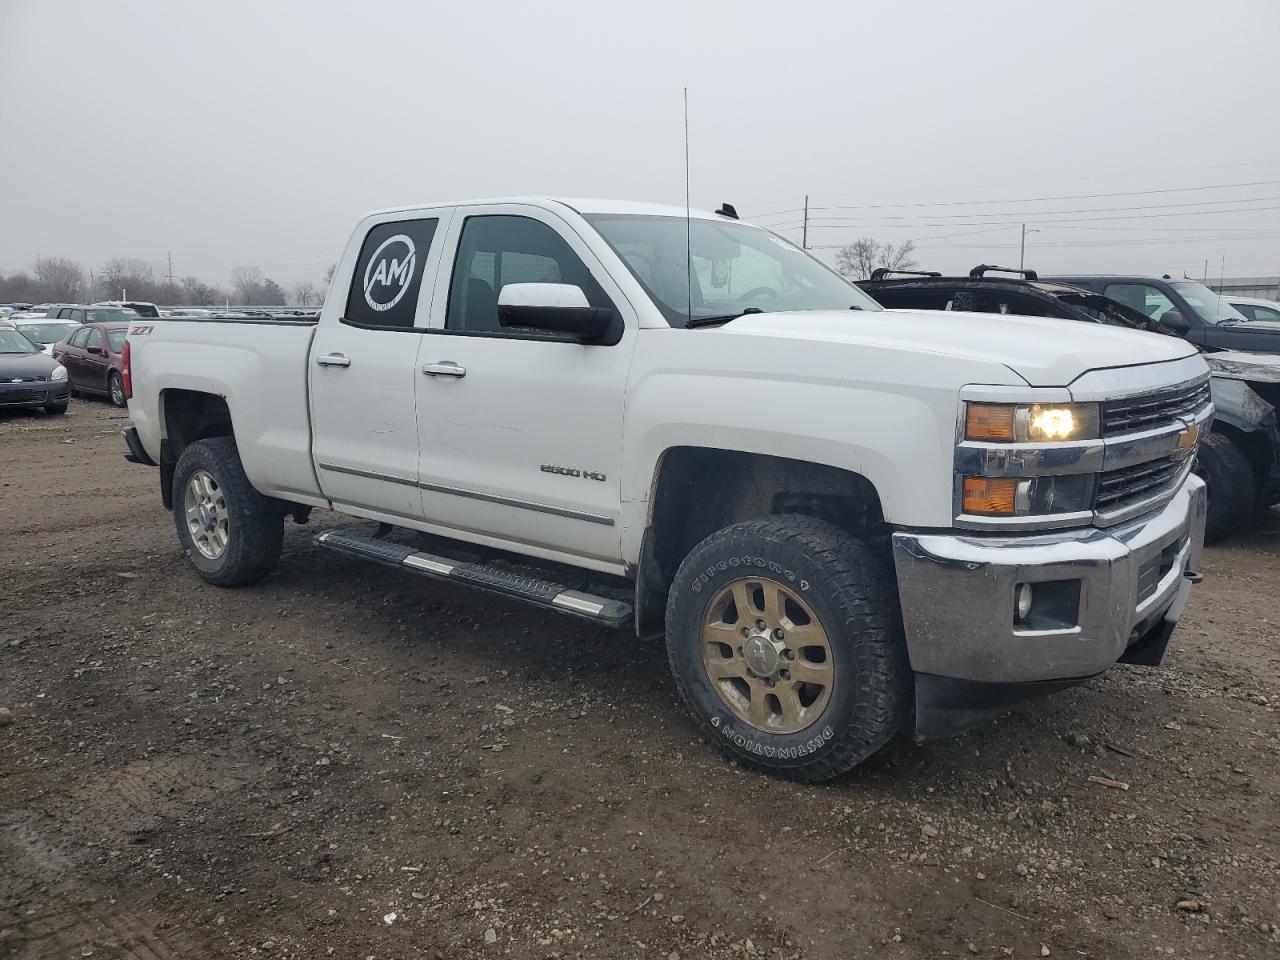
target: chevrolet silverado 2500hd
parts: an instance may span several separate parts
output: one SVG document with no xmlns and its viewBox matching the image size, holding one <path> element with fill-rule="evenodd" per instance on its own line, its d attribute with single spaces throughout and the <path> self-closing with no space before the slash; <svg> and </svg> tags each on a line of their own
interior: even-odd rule
<svg viewBox="0 0 1280 960">
<path fill-rule="evenodd" d="M 359 222 L 341 258 L 319 320 L 144 319 L 131 327 L 126 381 L 133 424 L 125 433 L 130 460 L 160 466 L 161 492 L 193 568 L 208 582 L 229 587 L 263 578 L 278 561 L 285 517 L 302 523 L 315 506 L 378 522 L 377 532 L 346 526 L 319 533 L 317 545 L 426 577 L 457 581 L 646 635 L 664 633 L 677 687 L 707 735 L 732 756 L 781 776 L 820 781 L 855 766 L 910 723 L 919 737 L 945 736 L 993 709 L 1100 674 L 1116 661 L 1158 664 L 1190 591 L 1203 538 L 1205 491 L 1192 469 L 1197 440 L 1212 419 L 1207 367 L 1191 345 L 1169 337 L 1042 318 L 882 311 L 871 298 L 788 241 L 733 216 L 618 202 L 520 199 L 428 205 L 377 212 Z"/>
</svg>

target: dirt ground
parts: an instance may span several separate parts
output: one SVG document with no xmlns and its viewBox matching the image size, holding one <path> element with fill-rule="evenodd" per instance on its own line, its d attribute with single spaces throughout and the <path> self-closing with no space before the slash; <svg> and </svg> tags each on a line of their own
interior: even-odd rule
<svg viewBox="0 0 1280 960">
<path fill-rule="evenodd" d="M 157 472 L 125 462 L 118 433 L 125 415 L 98 401 L 75 400 L 68 417 L 0 413 L 0 708 L 0 792 L 0 958 L 463 957 L 704 958 L 1280 957 L 1280 515 L 1225 548 L 1212 549 L 1170 657 L 1161 669 L 1125 668 L 953 741 L 917 746 L 904 738 L 847 778 L 818 788 L 778 782 L 733 766 L 700 737 L 677 702 L 661 646 L 476 593 L 349 562 L 311 546 L 314 532 L 347 519 L 317 512 L 308 527 L 289 526 L 281 569 L 257 587 L 224 591 L 202 584 L 187 566 L 157 492 Z M 1131 783 L 1127 793 L 1089 783 L 1092 774 Z"/>
</svg>

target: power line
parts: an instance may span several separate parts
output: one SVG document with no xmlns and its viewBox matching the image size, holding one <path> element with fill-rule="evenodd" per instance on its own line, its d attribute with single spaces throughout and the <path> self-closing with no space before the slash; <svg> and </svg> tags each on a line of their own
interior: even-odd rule
<svg viewBox="0 0 1280 960">
<path fill-rule="evenodd" d="M 1073 195 L 1057 195 L 1023 198 L 965 200 L 888 204 L 813 206 L 810 210 L 904 209 L 1009 203 L 1019 203 L 1082 199 L 1096 199 L 1229 189 L 1278 184 L 1280 179 L 1273 179 L 1231 184 L 1203 185 L 1191 187 L 1167 188 L 1145 190 Z M 1224 198 L 1216 202 L 1228 202 L 1229 198 Z"/>
<path fill-rule="evenodd" d="M 1096 217 L 1072 217 L 1056 219 L 1039 219 L 1037 215 L 1027 214 L 1029 221 L 1042 225 L 1084 223 L 1118 220 L 1149 219 L 1190 216 L 1205 216 L 1260 212 L 1280 209 L 1278 206 L 1261 206 L 1248 208 L 1211 210 L 1189 210 L 1159 213 L 1127 214 Z M 969 220 L 965 222 L 957 222 L 951 217 L 885 217 L 860 219 L 831 218 L 841 222 L 811 223 L 811 229 L 846 229 L 873 225 L 886 226 L 893 224 L 879 224 L 877 220 L 916 221 L 898 225 L 907 226 L 931 227 L 944 226 L 949 221 L 958 226 L 1007 225 L 1012 227 L 1019 223 L 1019 219 L 992 221 Z M 1280 200 L 1280 196 L 1268 198 L 1256 198 L 1253 202 L 1264 200 Z M 1065 213 L 1087 213 L 1090 211 L 1058 211 Z M 919 222 L 923 219 L 932 222 Z"/>
</svg>

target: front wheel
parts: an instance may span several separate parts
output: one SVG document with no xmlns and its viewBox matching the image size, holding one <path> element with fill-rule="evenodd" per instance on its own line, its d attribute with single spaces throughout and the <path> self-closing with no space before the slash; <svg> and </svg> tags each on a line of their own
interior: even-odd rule
<svg viewBox="0 0 1280 960">
<path fill-rule="evenodd" d="M 180 543 L 199 575 L 208 582 L 220 586 L 237 586 L 257 582 L 276 566 L 283 543 L 283 515 L 276 502 L 254 490 L 245 474 L 233 438 L 215 437 L 190 444 L 183 450 L 175 469 L 173 480 L 173 512 Z"/>
<path fill-rule="evenodd" d="M 1221 541 L 1242 529 L 1249 521 L 1256 509 L 1257 487 L 1251 464 L 1242 450 L 1227 435 L 1211 432 L 1202 438 L 1197 455 L 1196 473 L 1208 484 L 1208 501 L 1205 540 L 1210 543 Z"/>
<path fill-rule="evenodd" d="M 812 782 L 830 779 L 856 766 L 887 743 L 910 717 L 911 678 L 895 585 L 887 559 L 832 524 L 810 517 L 785 515 L 737 524 L 719 531 L 696 546 L 682 564 L 673 584 L 666 622 L 669 659 L 680 694 L 713 740 L 728 755 L 758 769 L 789 779 Z"/>
<path fill-rule="evenodd" d="M 122 379 L 119 373 L 113 371 L 109 374 L 108 383 L 108 392 L 111 402 L 117 407 L 124 407 L 128 404 L 124 391 Z"/>
<path fill-rule="evenodd" d="M 43 409 L 47 414 L 56 415 L 62 415 L 67 413 L 69 403 L 65 400 L 64 402 L 46 405 Z"/>
</svg>

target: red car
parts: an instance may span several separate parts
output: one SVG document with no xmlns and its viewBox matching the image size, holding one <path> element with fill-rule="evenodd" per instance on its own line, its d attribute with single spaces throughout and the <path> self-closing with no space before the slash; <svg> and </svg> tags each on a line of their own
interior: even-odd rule
<svg viewBox="0 0 1280 960">
<path fill-rule="evenodd" d="M 126 407 L 122 375 L 123 361 L 121 354 L 130 324 L 126 322 L 89 322 L 53 347 L 53 357 L 66 368 L 71 389 L 106 396 L 115 406 Z M 90 310 L 89 313 L 107 313 L 126 314 L 132 311 L 112 310 Z"/>
</svg>

